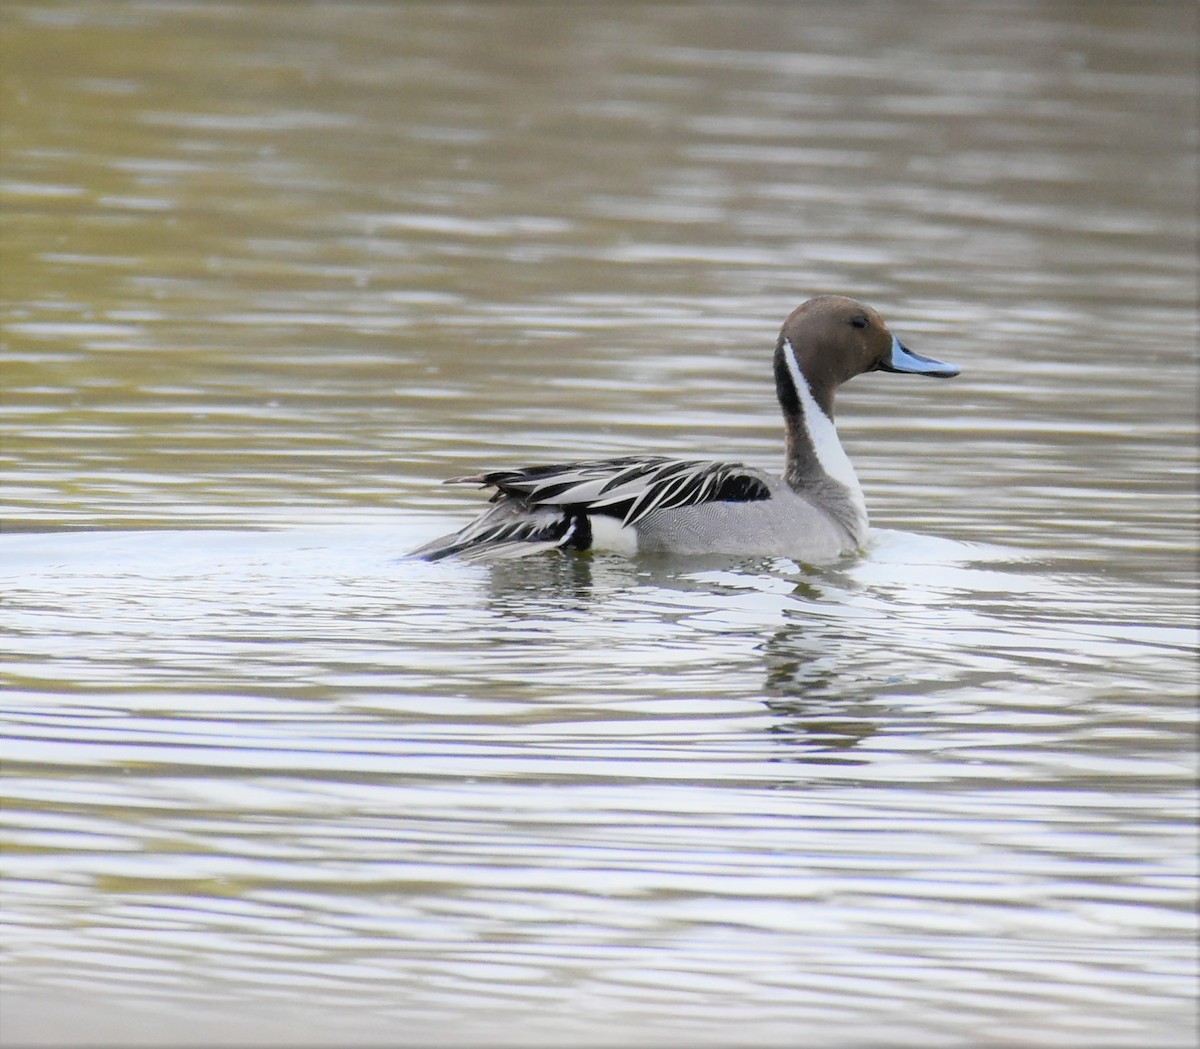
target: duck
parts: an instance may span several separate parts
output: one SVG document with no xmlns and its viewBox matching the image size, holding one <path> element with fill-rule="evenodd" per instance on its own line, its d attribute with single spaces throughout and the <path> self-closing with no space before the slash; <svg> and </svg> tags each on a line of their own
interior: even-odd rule
<svg viewBox="0 0 1200 1049">
<path fill-rule="evenodd" d="M 839 387 L 859 374 L 878 371 L 946 378 L 960 374 L 959 367 L 913 352 L 894 335 L 876 309 L 845 295 L 821 295 L 804 301 L 784 320 L 774 347 L 773 368 L 776 391 L 784 423 L 784 469 L 779 476 L 739 462 L 638 455 L 501 469 L 446 480 L 446 484 L 470 484 L 493 490 L 489 505 L 472 523 L 412 550 L 409 556 L 431 562 L 453 557 L 471 561 L 498 561 L 544 552 L 607 551 L 622 554 L 777 556 L 808 564 L 823 564 L 862 550 L 870 534 L 866 504 L 855 470 L 841 443 L 834 422 L 834 398 Z"/>
</svg>

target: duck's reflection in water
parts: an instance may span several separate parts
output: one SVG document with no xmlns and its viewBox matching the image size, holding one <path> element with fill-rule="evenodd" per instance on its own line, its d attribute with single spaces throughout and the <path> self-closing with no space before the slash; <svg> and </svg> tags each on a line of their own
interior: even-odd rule
<svg viewBox="0 0 1200 1049">
<path fill-rule="evenodd" d="M 614 664 L 622 660 L 621 638 L 644 644 L 637 625 L 647 614 L 660 625 L 664 615 L 677 619 L 671 657 L 677 659 L 681 648 L 694 648 L 697 660 L 728 661 L 761 666 L 761 676 L 743 677 L 750 697 L 757 691 L 772 718 L 765 731 L 783 748 L 776 761 L 862 764 L 870 759 L 849 754 L 862 742 L 879 732 L 880 701 L 897 683 L 882 656 L 883 639 L 869 637 L 885 626 L 871 618 L 845 614 L 844 597 L 858 587 L 840 571 L 803 569 L 773 561 L 720 558 L 625 558 L 552 554 L 499 562 L 488 567 L 486 607 L 503 620 L 534 627 L 531 640 L 550 631 L 559 642 L 565 632 L 597 625 L 617 643 L 612 654 Z M 728 698 L 729 667 L 714 665 L 714 698 Z M 713 631 L 712 618 L 737 620 Z M 625 622 L 629 631 L 613 635 L 615 621 Z M 547 663 L 563 655 L 562 647 L 547 653 Z M 669 644 L 660 629 L 656 643 Z M 694 697 L 703 704 L 703 688 Z"/>
<path fill-rule="evenodd" d="M 846 668 L 837 655 L 838 639 L 826 631 L 811 629 L 811 625 L 796 623 L 775 632 L 762 647 L 765 670 L 764 688 L 766 707 L 777 717 L 766 730 L 791 752 L 777 755 L 776 760 L 801 762 L 812 761 L 863 764 L 869 759 L 849 756 L 848 752 L 878 732 L 878 709 L 874 690 L 845 672 Z"/>
</svg>

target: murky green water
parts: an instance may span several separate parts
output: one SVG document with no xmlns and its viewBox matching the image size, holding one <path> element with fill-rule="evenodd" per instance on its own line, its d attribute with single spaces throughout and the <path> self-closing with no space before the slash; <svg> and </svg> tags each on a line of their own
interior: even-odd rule
<svg viewBox="0 0 1200 1049">
<path fill-rule="evenodd" d="M 4 824 L 0 1033 L 11 1042 L 1023 1046 L 1193 1045 L 1196 1034 L 1196 12 L 1190 4 L 868 5 L 11 5 L 3 9 L 0 286 L 4 311 Z M 402 552 L 473 514 L 481 498 L 436 482 L 484 466 L 649 450 L 778 464 L 782 445 L 768 362 L 779 321 L 806 296 L 850 292 L 876 305 L 911 345 L 965 368 L 948 384 L 865 375 L 842 392 L 838 420 L 878 529 L 868 555 L 819 571 L 783 561 L 552 558 L 496 568 L 402 562 Z"/>
</svg>

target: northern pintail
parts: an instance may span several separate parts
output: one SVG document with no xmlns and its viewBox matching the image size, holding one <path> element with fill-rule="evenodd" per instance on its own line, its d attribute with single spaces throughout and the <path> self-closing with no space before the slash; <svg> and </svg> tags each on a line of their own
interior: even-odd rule
<svg viewBox="0 0 1200 1049">
<path fill-rule="evenodd" d="M 890 331 L 875 309 L 843 296 L 820 296 L 803 303 L 786 318 L 774 349 L 774 377 L 786 431 L 785 469 L 781 477 L 735 462 L 695 460 L 658 456 L 628 456 L 494 471 L 447 481 L 496 489 L 484 514 L 461 530 L 421 546 L 410 555 L 434 561 L 454 554 L 474 560 L 508 558 L 546 550 L 608 549 L 628 553 L 771 555 L 812 563 L 825 562 L 862 548 L 869 531 L 863 492 L 833 423 L 834 393 L 841 384 L 863 372 L 886 371 L 945 377 L 957 375 L 959 368 L 911 352 Z"/>
</svg>

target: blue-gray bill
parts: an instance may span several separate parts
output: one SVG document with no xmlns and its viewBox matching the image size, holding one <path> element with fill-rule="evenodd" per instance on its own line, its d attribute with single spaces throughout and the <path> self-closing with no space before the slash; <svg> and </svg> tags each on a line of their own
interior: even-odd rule
<svg viewBox="0 0 1200 1049">
<path fill-rule="evenodd" d="M 894 335 L 889 356 L 878 365 L 878 370 L 893 372 L 919 374 L 937 377 L 952 377 L 958 375 L 961 369 L 955 365 L 938 361 L 913 352 L 904 346 Z"/>
</svg>

